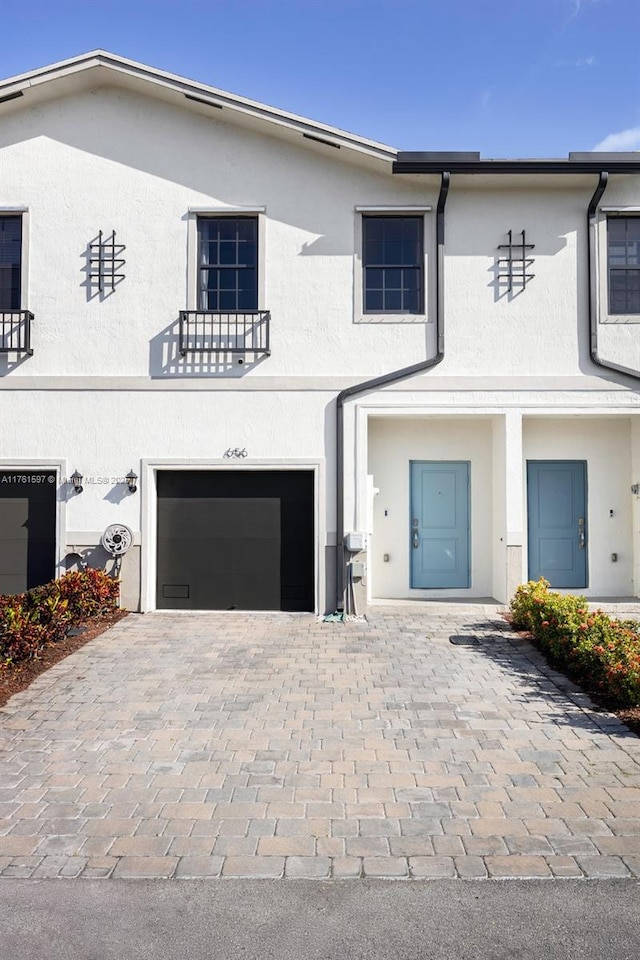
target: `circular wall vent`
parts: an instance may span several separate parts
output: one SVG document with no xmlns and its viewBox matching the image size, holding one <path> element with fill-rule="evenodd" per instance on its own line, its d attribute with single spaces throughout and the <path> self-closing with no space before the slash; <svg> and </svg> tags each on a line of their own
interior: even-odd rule
<svg viewBox="0 0 640 960">
<path fill-rule="evenodd" d="M 121 556 L 125 554 L 133 544 L 133 533 L 127 526 L 120 524 L 112 524 L 106 528 L 102 536 L 102 545 L 107 552 L 114 556 Z"/>
</svg>

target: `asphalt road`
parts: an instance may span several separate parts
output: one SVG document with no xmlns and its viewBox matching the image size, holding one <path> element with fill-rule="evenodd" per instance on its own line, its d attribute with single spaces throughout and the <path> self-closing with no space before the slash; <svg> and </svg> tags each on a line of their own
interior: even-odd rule
<svg viewBox="0 0 640 960">
<path fill-rule="evenodd" d="M 640 884 L 637 880 L 569 881 L 344 881 L 340 882 L 235 880 L 222 881 L 38 880 L 4 879 L 0 881 L 0 960 L 219 960 L 435 960 L 523 960 L 543 958 L 554 960 L 636 960 L 640 954 Z"/>
</svg>

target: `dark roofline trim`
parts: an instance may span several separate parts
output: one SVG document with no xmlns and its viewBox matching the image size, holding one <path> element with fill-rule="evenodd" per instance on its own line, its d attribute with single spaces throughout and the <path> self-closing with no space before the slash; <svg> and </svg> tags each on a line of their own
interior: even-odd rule
<svg viewBox="0 0 640 960">
<path fill-rule="evenodd" d="M 445 170 L 460 174 L 573 174 L 600 173 L 604 166 L 609 173 L 640 173 L 640 153 L 570 153 L 568 159 L 522 159 L 504 160 L 480 159 L 479 154 L 463 153 L 399 152 L 392 168 L 394 174 L 439 174 Z"/>
</svg>

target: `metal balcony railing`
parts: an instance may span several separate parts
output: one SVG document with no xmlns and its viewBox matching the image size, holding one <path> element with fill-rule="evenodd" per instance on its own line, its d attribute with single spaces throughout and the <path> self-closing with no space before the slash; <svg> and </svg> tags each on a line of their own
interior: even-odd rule
<svg viewBox="0 0 640 960">
<path fill-rule="evenodd" d="M 0 310 L 0 353 L 11 353 L 33 355 L 33 350 L 31 346 L 31 323 L 35 316 L 27 310 L 16 310 L 4 311 Z"/>
<path fill-rule="evenodd" d="M 219 312 L 199 310 L 201 311 L 180 311 L 179 350 L 182 356 L 192 353 L 212 353 L 270 355 L 269 337 L 270 311 Z"/>
</svg>

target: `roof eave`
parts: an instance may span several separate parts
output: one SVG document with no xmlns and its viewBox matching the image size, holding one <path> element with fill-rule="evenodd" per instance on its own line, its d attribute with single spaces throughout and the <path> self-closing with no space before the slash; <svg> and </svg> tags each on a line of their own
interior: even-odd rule
<svg viewBox="0 0 640 960">
<path fill-rule="evenodd" d="M 192 95 L 214 107 L 218 106 L 306 134 L 332 145 L 365 154 L 375 159 L 392 162 L 399 152 L 394 148 L 306 118 L 173 74 L 100 50 L 95 51 L 0 81 L 0 103 L 4 99 L 14 99 L 34 87 L 84 71 L 99 67 L 136 79 L 169 88 L 187 97 Z"/>
</svg>

